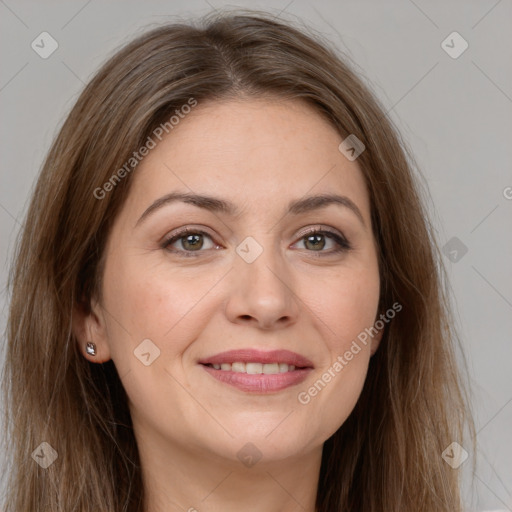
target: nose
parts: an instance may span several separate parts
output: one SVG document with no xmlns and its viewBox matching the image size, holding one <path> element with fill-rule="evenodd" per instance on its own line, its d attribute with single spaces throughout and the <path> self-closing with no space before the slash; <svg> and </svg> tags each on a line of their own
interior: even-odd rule
<svg viewBox="0 0 512 512">
<path fill-rule="evenodd" d="M 245 325 L 252 325 L 257 328 L 265 330 L 280 329 L 291 325 L 297 321 L 299 313 L 299 299 L 295 292 L 292 274 L 278 251 L 265 248 L 258 258 L 250 263 L 237 256 L 235 261 L 233 270 L 230 272 L 228 298 L 225 313 L 229 320 L 233 323 Z"/>
</svg>

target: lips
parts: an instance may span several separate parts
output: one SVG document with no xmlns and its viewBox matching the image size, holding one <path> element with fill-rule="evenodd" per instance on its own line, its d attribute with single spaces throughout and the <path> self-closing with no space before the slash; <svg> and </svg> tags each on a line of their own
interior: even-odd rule
<svg viewBox="0 0 512 512">
<path fill-rule="evenodd" d="M 303 356 L 287 350 L 261 351 L 250 349 L 242 349 L 225 352 L 200 360 L 199 363 L 207 373 L 217 380 L 243 391 L 261 394 L 276 392 L 299 383 L 305 380 L 314 367 L 312 362 Z"/>
<path fill-rule="evenodd" d="M 310 360 L 299 354 L 286 350 L 261 351 L 252 349 L 240 349 L 238 350 L 233 350 L 217 354 L 213 356 L 200 360 L 199 363 L 205 365 L 217 365 L 239 363 L 250 363 L 273 364 L 271 363 L 284 364 L 298 368 L 313 368 L 314 366 Z"/>
</svg>

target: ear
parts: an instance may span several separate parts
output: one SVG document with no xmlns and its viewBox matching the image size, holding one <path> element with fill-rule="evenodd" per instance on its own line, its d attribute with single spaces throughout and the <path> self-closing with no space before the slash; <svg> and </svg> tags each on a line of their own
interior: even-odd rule
<svg viewBox="0 0 512 512">
<path fill-rule="evenodd" d="M 72 317 L 72 329 L 77 341 L 79 349 L 85 359 L 91 362 L 98 363 L 103 363 L 111 359 L 110 350 L 108 343 L 108 339 L 105 318 L 102 308 L 98 302 L 92 300 L 90 308 L 86 308 L 84 304 L 77 304 L 73 310 Z M 86 352 L 86 346 L 87 342 L 93 342 L 96 346 L 96 355 L 91 355 Z"/>
</svg>

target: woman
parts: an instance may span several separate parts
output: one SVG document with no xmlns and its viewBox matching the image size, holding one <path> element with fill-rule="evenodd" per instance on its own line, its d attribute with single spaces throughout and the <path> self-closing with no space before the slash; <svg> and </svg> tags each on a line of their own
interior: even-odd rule
<svg viewBox="0 0 512 512">
<path fill-rule="evenodd" d="M 460 446 L 467 409 L 453 354 L 453 336 L 440 274 L 442 267 L 404 148 L 380 105 L 351 69 L 326 45 L 288 25 L 261 14 L 211 16 L 203 25 L 165 25 L 142 35 L 111 58 L 85 88 L 51 148 L 34 192 L 14 264 L 4 384 L 13 461 L 6 511 L 134 511 L 159 512 L 175 510 L 334 511 L 461 511 L 457 471 L 442 454 Z"/>
</svg>

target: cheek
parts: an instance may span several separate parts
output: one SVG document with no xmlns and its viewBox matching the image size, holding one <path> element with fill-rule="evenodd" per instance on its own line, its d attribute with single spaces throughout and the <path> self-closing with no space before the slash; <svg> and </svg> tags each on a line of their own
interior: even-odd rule
<svg viewBox="0 0 512 512">
<path fill-rule="evenodd" d="M 318 312 L 319 317 L 324 321 L 323 331 L 327 333 L 325 338 L 331 340 L 330 345 L 331 350 L 341 354 L 350 347 L 352 341 L 360 334 L 373 325 L 376 319 L 380 290 L 378 270 L 376 266 L 344 269 L 339 275 L 325 283 L 321 291 L 317 296 L 315 308 Z"/>
<path fill-rule="evenodd" d="M 316 379 L 310 388 L 301 390 L 303 394 L 299 396 L 299 402 L 317 412 L 310 416 L 321 418 L 321 436 L 328 437 L 333 434 L 351 413 L 359 397 L 365 381 L 370 357 L 371 339 L 367 333 L 374 324 L 377 313 L 380 286 L 377 264 L 344 269 L 335 278 L 323 283 L 322 293 L 317 293 L 314 306 L 319 320 L 317 328 L 323 332 L 328 354 Z"/>
<path fill-rule="evenodd" d="M 160 264 L 150 266 L 141 258 L 136 256 L 130 257 L 126 256 L 122 259 L 113 257 L 111 266 L 105 269 L 104 298 L 106 306 L 111 313 L 109 335 L 114 360 L 122 356 L 121 352 L 126 352 L 127 342 L 131 348 L 130 354 L 145 339 L 149 338 L 158 346 L 164 357 L 170 357 L 182 351 L 203 329 L 202 320 L 206 321 L 208 316 L 204 310 L 215 302 L 215 290 L 211 290 L 220 279 L 216 272 L 203 273 L 199 279 L 197 273 L 193 275 L 189 272 Z"/>
</svg>

